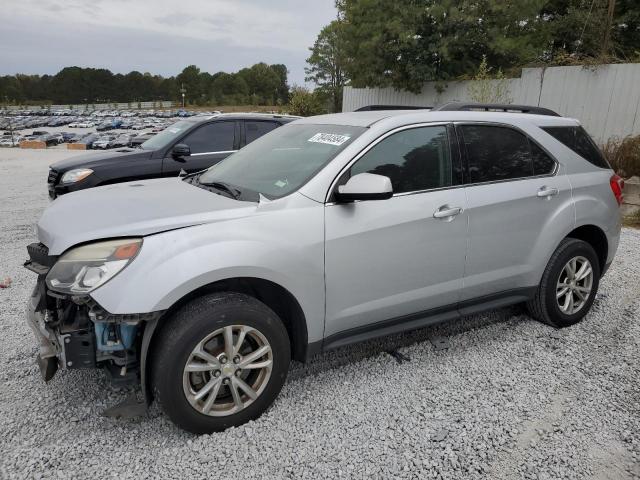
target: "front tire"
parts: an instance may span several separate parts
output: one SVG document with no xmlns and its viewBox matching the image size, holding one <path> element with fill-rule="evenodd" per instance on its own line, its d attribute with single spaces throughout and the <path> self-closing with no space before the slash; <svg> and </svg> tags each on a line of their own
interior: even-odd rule
<svg viewBox="0 0 640 480">
<path fill-rule="evenodd" d="M 591 308 L 599 286 L 600 272 L 599 262 L 596 253 L 591 245 L 581 240 L 572 238 L 565 238 L 560 244 L 552 256 L 543 274 L 541 282 L 533 299 L 527 303 L 527 308 L 531 316 L 537 320 L 557 328 L 564 328 L 575 324 L 582 320 Z"/>
<path fill-rule="evenodd" d="M 254 298 L 244 294 L 224 292 L 204 296 L 189 303 L 170 318 L 159 334 L 154 350 L 152 369 L 154 394 L 162 409 L 177 426 L 197 434 L 220 431 L 233 426 L 238 426 L 258 417 L 272 404 L 284 384 L 290 363 L 290 348 L 288 334 L 281 320 L 271 309 Z"/>
</svg>

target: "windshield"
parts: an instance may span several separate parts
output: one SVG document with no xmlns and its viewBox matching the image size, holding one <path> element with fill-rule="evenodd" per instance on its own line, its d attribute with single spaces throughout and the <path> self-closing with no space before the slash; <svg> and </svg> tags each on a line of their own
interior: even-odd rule
<svg viewBox="0 0 640 480">
<path fill-rule="evenodd" d="M 277 129 L 256 140 L 218 164 L 205 171 L 197 180 L 200 184 L 221 183 L 232 186 L 241 192 L 246 190 L 259 193 L 270 199 L 280 198 L 298 189 L 334 158 L 341 151 L 366 129 L 361 127 L 334 125 L 292 124 Z"/>
<path fill-rule="evenodd" d="M 186 130 L 195 124 L 192 122 L 183 120 L 175 123 L 160 132 L 148 140 L 141 144 L 141 148 L 147 150 L 156 150 L 167 147 L 171 143 L 179 136 L 183 134 Z"/>
</svg>

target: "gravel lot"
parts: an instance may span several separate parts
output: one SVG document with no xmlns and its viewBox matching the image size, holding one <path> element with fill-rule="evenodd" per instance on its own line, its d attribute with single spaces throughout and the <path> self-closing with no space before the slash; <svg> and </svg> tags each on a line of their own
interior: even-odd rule
<svg viewBox="0 0 640 480">
<path fill-rule="evenodd" d="M 101 371 L 60 372 L 45 386 L 34 363 L 35 341 L 23 319 L 25 302 L 35 277 L 20 266 L 26 257 L 25 245 L 35 240 L 33 225 L 48 202 L 45 183 L 48 163 L 75 154 L 64 150 L 28 151 L 9 149 L 0 152 L 0 278 L 12 277 L 12 287 L 0 290 L 0 366 L 0 478 L 74 477 L 253 478 L 444 478 L 549 479 L 564 478 L 623 479 L 640 477 L 640 230 L 624 229 L 615 264 L 604 279 L 592 311 L 580 325 L 559 332 L 530 320 L 519 307 L 468 317 L 462 321 L 331 352 L 305 365 L 295 364 L 277 402 L 260 420 L 222 433 L 197 437 L 177 430 L 155 406 L 145 418 L 127 421 L 104 418 L 100 413 L 132 392 L 112 389 Z M 396 348 L 411 360 L 400 363 L 385 351 Z M 439 337 L 449 341 L 447 349 L 435 348 Z"/>
</svg>

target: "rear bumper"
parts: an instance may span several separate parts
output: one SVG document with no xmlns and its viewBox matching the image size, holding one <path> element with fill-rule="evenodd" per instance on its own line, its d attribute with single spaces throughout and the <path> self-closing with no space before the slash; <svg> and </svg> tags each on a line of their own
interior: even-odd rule
<svg viewBox="0 0 640 480">
<path fill-rule="evenodd" d="M 610 230 L 606 232 L 607 242 L 608 248 L 607 257 L 604 268 L 601 273 L 601 276 L 604 276 L 609 269 L 614 260 L 616 254 L 619 246 L 620 239 L 622 226 L 621 218 L 618 214 L 616 217 L 617 222 Z"/>
</svg>

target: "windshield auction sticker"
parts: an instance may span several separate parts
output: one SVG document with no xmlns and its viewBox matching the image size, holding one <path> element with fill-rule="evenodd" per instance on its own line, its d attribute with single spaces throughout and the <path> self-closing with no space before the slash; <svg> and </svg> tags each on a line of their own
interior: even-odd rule
<svg viewBox="0 0 640 480">
<path fill-rule="evenodd" d="M 311 137 L 308 141 L 310 142 L 328 144 L 337 146 L 341 145 L 350 139 L 350 137 L 344 135 L 325 133 L 318 133 Z"/>
</svg>

